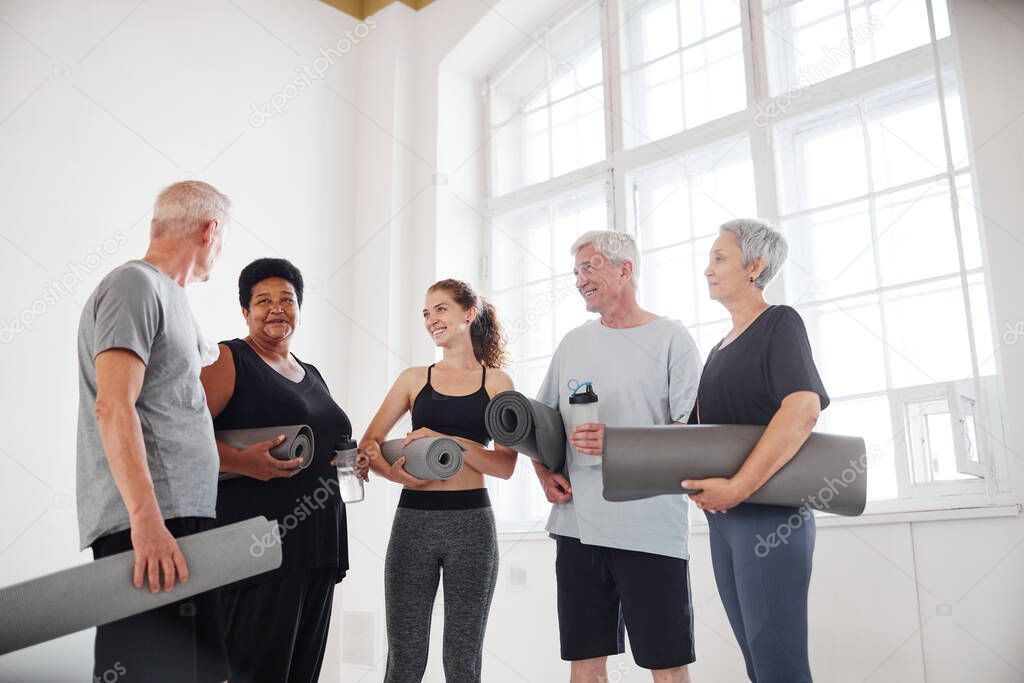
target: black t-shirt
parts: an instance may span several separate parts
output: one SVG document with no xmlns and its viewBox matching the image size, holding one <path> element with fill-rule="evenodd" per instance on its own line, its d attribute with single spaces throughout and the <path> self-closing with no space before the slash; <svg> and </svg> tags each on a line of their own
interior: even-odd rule
<svg viewBox="0 0 1024 683">
<path fill-rule="evenodd" d="M 337 582 L 343 578 L 348 567 L 347 528 L 344 506 L 340 499 L 336 468 L 330 464 L 336 442 L 353 434 L 349 418 L 333 399 L 320 373 L 313 365 L 300 361 L 306 376 L 299 382 L 292 382 L 270 367 L 243 339 L 223 342 L 231 349 L 236 373 L 234 392 L 227 405 L 214 421 L 215 430 L 271 427 L 301 424 L 310 425 L 314 435 L 314 459 L 310 465 L 294 477 L 261 481 L 246 476 L 219 482 L 217 506 L 217 523 L 223 525 L 261 515 L 282 525 L 282 564 L 279 570 L 260 575 L 246 582 L 266 581 L 281 575 L 319 567 L 338 568 Z"/>
<path fill-rule="evenodd" d="M 690 414 L 689 423 L 767 425 L 778 410 L 784 398 L 797 391 L 810 391 L 819 394 L 822 410 L 828 406 L 829 398 L 813 361 L 811 348 L 803 321 L 793 308 L 786 306 L 770 306 L 743 332 L 723 349 L 720 342 L 710 352 L 700 379 L 696 408 Z"/>
</svg>

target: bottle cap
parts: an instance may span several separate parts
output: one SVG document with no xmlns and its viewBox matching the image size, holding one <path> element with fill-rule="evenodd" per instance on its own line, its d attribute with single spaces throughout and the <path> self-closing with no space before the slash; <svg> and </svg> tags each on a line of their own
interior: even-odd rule
<svg viewBox="0 0 1024 683">
<path fill-rule="evenodd" d="M 339 439 L 336 443 L 334 449 L 336 451 L 345 451 L 355 449 L 358 447 L 358 443 L 349 436 Z"/>
<path fill-rule="evenodd" d="M 571 405 L 587 404 L 591 403 L 598 402 L 598 396 L 593 390 L 593 388 L 590 382 L 586 382 L 578 387 L 576 391 L 570 396 L 569 401 Z"/>
</svg>

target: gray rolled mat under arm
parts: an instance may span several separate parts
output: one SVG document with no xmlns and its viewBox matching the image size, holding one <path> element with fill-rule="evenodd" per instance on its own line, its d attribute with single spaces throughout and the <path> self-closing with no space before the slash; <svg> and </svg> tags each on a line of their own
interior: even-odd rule
<svg viewBox="0 0 1024 683">
<path fill-rule="evenodd" d="M 680 486 L 682 480 L 732 476 L 737 472 L 761 437 L 766 427 L 745 425 L 708 425 L 676 426 L 662 425 L 643 427 L 606 427 L 602 471 L 605 499 L 611 501 L 627 501 L 667 494 L 693 493 Z M 864 439 L 858 437 L 812 433 L 796 455 L 746 501 L 755 503 L 798 507 L 802 505 L 839 515 L 856 516 L 863 512 L 866 501 L 867 479 Z"/>
<path fill-rule="evenodd" d="M 554 473 L 564 471 L 566 442 L 565 429 L 559 412 L 540 402 L 515 391 L 505 391 L 494 396 L 488 404 L 485 413 L 485 426 L 494 442 L 513 449 L 541 463 Z"/>
<path fill-rule="evenodd" d="M 170 592 L 149 593 L 148 582 L 140 590 L 133 587 L 134 551 L 128 551 L 0 589 L 0 655 L 82 630 L 139 614 L 280 567 L 282 556 L 277 523 L 261 516 L 240 522 L 176 539 L 188 565 L 190 580 L 178 585 Z"/>
<path fill-rule="evenodd" d="M 315 446 L 315 442 L 312 429 L 306 425 L 283 426 L 260 428 L 220 430 L 215 432 L 215 439 L 241 451 L 259 442 L 270 440 L 283 434 L 286 438 L 282 443 L 270 449 L 270 454 L 279 460 L 288 460 L 300 457 L 305 458 L 299 469 L 305 469 L 312 464 Z M 223 473 L 219 476 L 220 480 L 235 478 L 241 475 L 234 473 Z"/>
<path fill-rule="evenodd" d="M 382 455 L 389 464 L 393 464 L 401 457 L 407 457 L 403 467 L 409 474 L 420 479 L 431 480 L 444 480 L 455 476 L 461 470 L 463 463 L 463 447 L 452 439 L 444 437 L 419 438 L 411 442 L 403 450 L 402 439 L 395 439 L 384 442 L 381 446 Z"/>
</svg>

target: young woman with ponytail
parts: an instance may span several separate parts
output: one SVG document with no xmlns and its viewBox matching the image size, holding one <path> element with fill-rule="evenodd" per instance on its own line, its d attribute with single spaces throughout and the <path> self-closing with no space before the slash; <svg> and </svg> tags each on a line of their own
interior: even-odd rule
<svg viewBox="0 0 1024 683">
<path fill-rule="evenodd" d="M 420 682 L 427 662 L 431 614 L 441 572 L 444 578 L 444 622 L 443 661 L 446 680 L 461 683 L 480 681 L 484 631 L 498 571 L 498 555 L 494 519 L 484 482 L 484 474 L 508 479 L 514 471 L 517 453 L 504 447 L 485 448 L 490 439 L 484 424 L 484 411 L 492 395 L 514 388 L 509 375 L 500 369 L 506 360 L 505 341 L 493 306 L 480 298 L 466 282 L 448 279 L 430 286 L 422 313 L 425 330 L 443 351 L 443 359 L 428 367 L 409 367 L 396 380 L 359 443 L 377 474 L 404 486 L 397 509 L 385 561 L 385 589 L 389 654 L 385 682 L 390 683 Z M 380 452 L 380 444 L 407 411 L 411 412 L 413 431 L 406 436 L 405 445 L 419 438 L 446 436 L 456 440 L 465 448 L 461 473 L 448 480 L 432 481 L 419 480 L 403 470 L 404 457 L 389 466 Z"/>
</svg>

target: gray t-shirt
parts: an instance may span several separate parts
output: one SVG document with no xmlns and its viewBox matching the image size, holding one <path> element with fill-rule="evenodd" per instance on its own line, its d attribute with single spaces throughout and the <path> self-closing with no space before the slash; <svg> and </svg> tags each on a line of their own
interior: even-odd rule
<svg viewBox="0 0 1024 683">
<path fill-rule="evenodd" d="M 135 406 L 140 418 L 150 473 L 162 516 L 166 519 L 185 516 L 215 517 L 219 460 L 205 394 L 199 379 L 201 366 L 198 334 L 184 289 L 148 262 L 135 259 L 115 269 L 103 279 L 85 304 L 78 331 L 79 375 L 79 412 L 77 434 L 77 503 L 81 548 L 87 548 L 96 538 L 129 528 L 128 512 L 112 477 L 101 439 L 95 412 L 97 394 L 95 356 L 112 348 L 131 350 L 147 365 L 142 388 Z"/>
<path fill-rule="evenodd" d="M 599 399 L 599 422 L 612 426 L 669 424 L 686 421 L 695 401 L 699 378 L 699 353 L 689 332 L 677 321 L 661 318 L 635 328 L 613 329 L 594 319 L 569 332 L 558 345 L 537 399 L 562 413 L 568 438 L 572 433 L 568 383 L 591 381 Z M 613 502 L 604 501 L 600 458 L 578 453 L 567 443 L 567 467 L 572 490 L 572 502 L 553 505 L 546 529 L 552 534 L 578 538 L 584 544 L 623 549 L 688 559 L 688 499 L 682 495 L 666 495 L 637 501 Z"/>
</svg>

